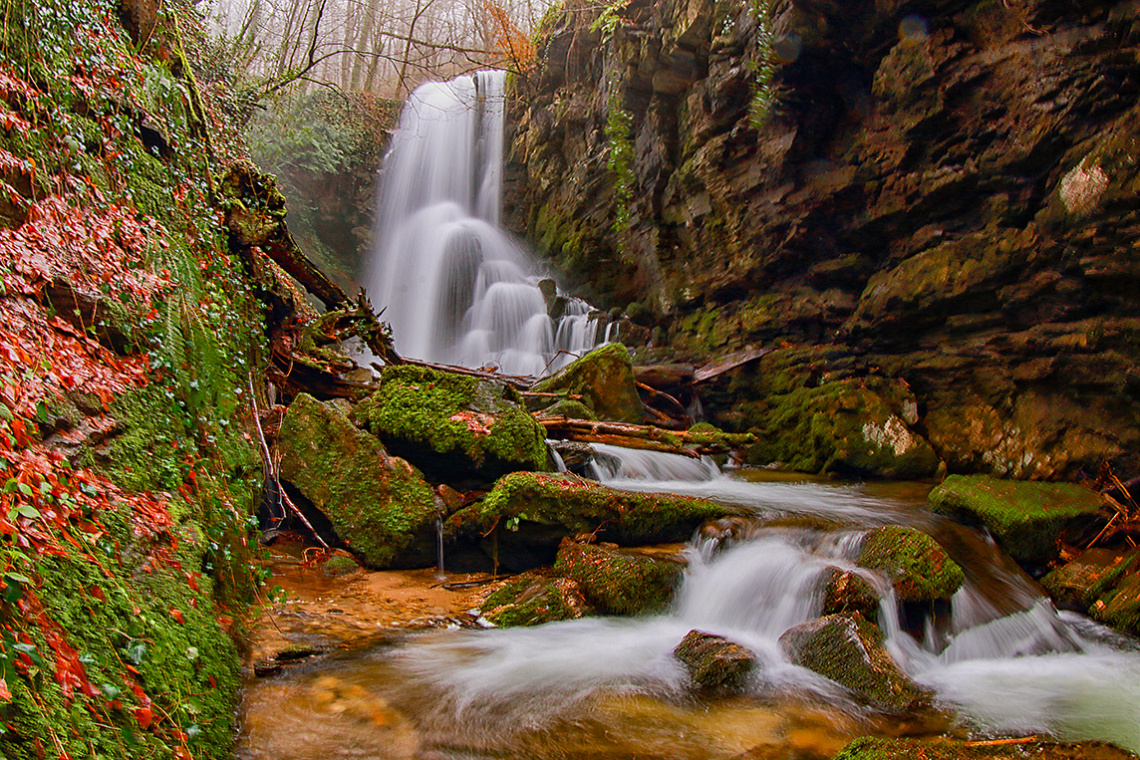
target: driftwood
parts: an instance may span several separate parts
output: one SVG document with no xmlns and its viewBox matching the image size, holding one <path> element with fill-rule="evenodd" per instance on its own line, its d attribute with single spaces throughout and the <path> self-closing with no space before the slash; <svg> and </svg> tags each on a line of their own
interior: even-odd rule
<svg viewBox="0 0 1140 760">
<path fill-rule="evenodd" d="M 772 349 L 766 348 L 752 348 L 732 353 L 704 365 L 694 372 L 692 385 L 698 385 L 736 368 L 756 360 L 770 353 Z"/>
<path fill-rule="evenodd" d="M 636 449 L 659 451 L 697 457 L 703 454 L 725 453 L 735 447 L 753 443 L 756 437 L 751 434 L 737 434 L 673 431 L 654 426 L 614 422 L 582 420 L 565 417 L 538 418 L 546 430 L 549 438 L 616 445 Z"/>
</svg>

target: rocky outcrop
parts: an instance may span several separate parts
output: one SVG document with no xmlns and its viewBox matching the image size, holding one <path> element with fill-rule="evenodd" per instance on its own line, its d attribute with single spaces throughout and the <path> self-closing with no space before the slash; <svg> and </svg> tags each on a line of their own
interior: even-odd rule
<svg viewBox="0 0 1140 760">
<path fill-rule="evenodd" d="M 1003 480 L 982 476 L 950 476 L 929 494 L 932 510 L 964 522 L 983 526 L 989 529 L 1003 549 L 1019 562 L 1030 565 L 1042 565 L 1059 557 L 1059 541 L 1088 543 L 1104 527 L 1108 517 L 1103 499 L 1097 492 L 1074 484 L 1031 483 Z"/>
<path fill-rule="evenodd" d="M 1139 9 L 1135 3 L 961 0 L 928 4 L 776 0 L 766 25 L 746 4 L 708 0 L 634 0 L 621 8 L 613 33 L 594 21 L 601 7 L 553 12 L 540 42 L 540 65 L 516 84 L 510 148 L 508 221 L 600 305 L 630 307 L 679 353 L 720 354 L 751 344 L 844 345 L 853 378 L 906 384 L 914 399 L 912 420 L 895 412 L 908 435 L 923 439 L 951 470 L 1027 478 L 1067 478 L 1107 460 L 1126 473 L 1140 470 L 1139 274 L 1134 241 L 1140 236 L 1140 166 L 1133 160 L 1140 138 Z M 774 425 L 774 417 L 741 421 L 748 411 L 728 395 L 705 404 L 712 421 L 733 430 Z M 752 107 L 757 91 L 775 96 L 765 115 Z M 756 367 L 734 371 L 744 386 Z"/>
</svg>

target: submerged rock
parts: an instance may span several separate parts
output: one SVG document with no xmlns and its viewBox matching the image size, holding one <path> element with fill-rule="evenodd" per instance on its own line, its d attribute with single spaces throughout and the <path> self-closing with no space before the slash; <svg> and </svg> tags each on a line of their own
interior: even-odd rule
<svg viewBox="0 0 1140 760">
<path fill-rule="evenodd" d="M 497 542 L 498 561 L 509 569 L 521 570 L 553 563 L 561 539 L 596 532 L 601 538 L 627 546 L 686 541 L 704 521 L 736 513 L 735 509 L 697 498 L 670 494 L 646 494 L 620 491 L 571 474 L 520 473 L 503 476 L 481 503 L 460 511 L 448 519 L 445 529 L 450 538 L 459 539 L 485 534 L 498 527 L 491 539 Z"/>
<path fill-rule="evenodd" d="M 573 578 L 553 577 L 546 573 L 530 571 L 512 579 L 488 596 L 483 605 L 483 616 L 498 627 L 532 626 L 554 621 L 580 618 L 594 614 L 594 609 L 587 600 L 579 584 Z"/>
<path fill-rule="evenodd" d="M 858 616 L 842 615 L 829 615 L 792 627 L 780 637 L 779 642 L 790 661 L 826 677 L 852 691 L 857 697 L 875 708 L 891 712 L 907 712 L 924 705 L 928 695 L 901 671 L 884 648 L 882 634 L 878 627 Z"/>
<path fill-rule="evenodd" d="M 931 508 L 936 512 L 963 522 L 984 525 L 1011 556 L 1019 562 L 1034 565 L 1043 564 L 1058 558 L 1058 539 L 1076 542 L 1090 539 L 1104 526 L 1106 519 L 1103 500 L 1099 493 L 1075 484 L 1002 480 L 990 477 L 951 475 L 930 493 Z"/>
<path fill-rule="evenodd" d="M 600 419 L 642 424 L 645 420 L 642 404 L 638 394 L 629 353 L 623 344 L 613 343 L 594 350 L 569 365 L 554 375 L 535 385 L 534 390 L 540 392 L 564 392 L 582 396 L 582 402 Z"/>
<path fill-rule="evenodd" d="M 756 666 L 756 658 L 748 649 L 723 637 L 692 629 L 674 649 L 673 654 L 688 670 L 691 685 L 701 690 L 721 693 L 742 691 L 747 684 L 749 677 Z"/>
<path fill-rule="evenodd" d="M 872 530 L 865 536 L 857 562 L 861 567 L 882 571 L 892 582 L 899 602 L 919 602 L 949 599 L 964 583 L 965 577 L 962 569 L 933 538 L 918 530 L 897 526 L 885 526 Z"/>
<path fill-rule="evenodd" d="M 279 432 L 280 475 L 328 518 L 337 534 L 366 565 L 375 568 L 423 567 L 435 561 L 435 525 L 437 509 L 432 490 L 417 471 L 404 460 L 389 456 L 376 438 L 356 428 L 343 414 L 305 394 L 298 394 L 286 413 Z"/>
<path fill-rule="evenodd" d="M 668 606 L 679 583 L 685 566 L 683 561 L 670 557 L 655 556 L 634 550 L 623 550 L 613 545 L 587 544 L 566 539 L 560 544 L 554 569 L 577 582 L 590 602 L 602 613 L 622 615 L 638 615 L 662 612 Z"/>
<path fill-rule="evenodd" d="M 454 482 L 472 478 L 487 482 L 514 470 L 551 470 L 552 466 L 546 446 L 544 428 L 529 415 L 518 392 L 504 384 L 467 375 L 445 372 L 425 367 L 404 365 L 385 368 L 377 391 L 357 405 L 352 417 L 381 439 L 393 452 L 408 459 L 436 478 Z"/>
</svg>

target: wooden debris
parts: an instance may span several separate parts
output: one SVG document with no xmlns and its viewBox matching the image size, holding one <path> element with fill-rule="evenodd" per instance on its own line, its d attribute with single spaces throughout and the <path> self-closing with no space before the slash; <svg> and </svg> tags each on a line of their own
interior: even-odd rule
<svg viewBox="0 0 1140 760">
<path fill-rule="evenodd" d="M 538 418 L 538 420 L 546 429 L 549 438 L 616 445 L 628 448 L 675 453 L 696 458 L 703 454 L 725 453 L 733 448 L 753 443 L 756 438 L 751 434 L 709 433 L 665 430 L 661 427 L 628 423 L 583 420 L 564 417 Z"/>
<path fill-rule="evenodd" d="M 692 384 L 698 385 L 736 368 L 756 360 L 770 353 L 772 349 L 766 348 L 751 348 L 729 354 L 702 366 L 694 372 Z"/>
</svg>

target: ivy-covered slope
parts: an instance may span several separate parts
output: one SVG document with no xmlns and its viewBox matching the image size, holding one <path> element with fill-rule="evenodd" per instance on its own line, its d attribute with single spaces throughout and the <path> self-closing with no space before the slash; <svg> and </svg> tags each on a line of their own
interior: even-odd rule
<svg viewBox="0 0 1140 760">
<path fill-rule="evenodd" d="M 247 542 L 261 482 L 261 461 L 248 428 L 250 399 L 265 352 L 262 310 L 240 262 L 230 252 L 212 190 L 226 144 L 191 72 L 186 51 L 201 42 L 190 6 L 113 2 L 109 0 L 12 0 L 5 4 L 0 39 L 0 355 L 0 756 L 7 758 L 220 758 L 231 752 L 241 618 L 257 582 Z"/>
</svg>

